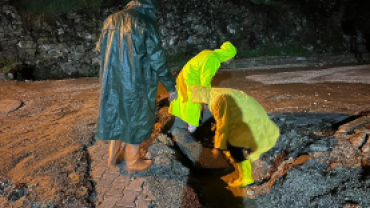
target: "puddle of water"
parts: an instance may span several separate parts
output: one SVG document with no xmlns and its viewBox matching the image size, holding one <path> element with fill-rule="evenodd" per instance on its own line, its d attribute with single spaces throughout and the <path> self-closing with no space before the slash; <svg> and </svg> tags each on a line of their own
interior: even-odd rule
<svg viewBox="0 0 370 208">
<path fill-rule="evenodd" d="M 226 176 L 234 172 L 234 169 L 214 170 L 210 169 L 205 171 L 201 174 L 197 175 L 197 179 L 199 180 L 199 184 L 201 187 L 205 195 L 207 203 L 210 208 L 223 208 L 227 207 L 236 208 L 257 208 L 255 201 L 246 197 L 242 197 L 246 194 L 246 189 L 237 189 L 240 191 L 232 190 L 228 187 L 226 178 L 231 178 Z"/>
</svg>

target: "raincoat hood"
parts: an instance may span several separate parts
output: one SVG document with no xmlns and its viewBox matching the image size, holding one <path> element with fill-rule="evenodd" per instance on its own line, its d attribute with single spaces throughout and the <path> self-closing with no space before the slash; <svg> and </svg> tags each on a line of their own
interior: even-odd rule
<svg viewBox="0 0 370 208">
<path fill-rule="evenodd" d="M 127 4 L 126 9 L 130 9 L 132 8 L 146 15 L 150 16 L 151 19 L 156 20 L 156 13 L 158 12 L 159 6 L 158 2 L 155 0 L 132 0 Z"/>
<path fill-rule="evenodd" d="M 234 45 L 228 41 L 225 41 L 220 48 L 213 51 L 218 55 L 218 56 L 221 62 L 225 62 L 231 59 L 236 55 L 237 51 Z"/>
</svg>

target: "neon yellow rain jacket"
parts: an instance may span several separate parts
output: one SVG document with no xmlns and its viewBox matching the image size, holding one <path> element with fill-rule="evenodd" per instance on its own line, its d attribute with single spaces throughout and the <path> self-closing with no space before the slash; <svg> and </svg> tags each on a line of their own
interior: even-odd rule
<svg viewBox="0 0 370 208">
<path fill-rule="evenodd" d="M 201 109 L 201 104 L 191 102 L 191 94 L 190 87 L 194 85 L 200 85 L 209 88 L 211 87 L 211 81 L 214 76 L 222 63 L 231 59 L 236 55 L 236 49 L 231 43 L 227 41 L 222 45 L 220 49 L 213 50 L 204 50 L 190 60 L 183 68 L 176 80 L 176 86 L 179 95 L 177 100 L 172 101 L 169 110 L 170 113 L 180 118 L 187 123 L 194 126 L 198 126 L 200 117 Z"/>
<path fill-rule="evenodd" d="M 195 86 L 191 88 L 192 94 L 192 102 L 197 103 L 207 103 L 216 121 L 215 148 L 223 149 L 227 149 L 227 142 L 231 145 L 237 147 L 249 149 L 252 150 L 248 157 L 251 161 L 258 160 L 262 153 L 266 152 L 274 146 L 280 134 L 279 129 L 275 123 L 269 119 L 269 118 L 263 107 L 254 99 L 243 92 L 238 90 L 226 88 L 206 88 L 199 86 Z"/>
</svg>

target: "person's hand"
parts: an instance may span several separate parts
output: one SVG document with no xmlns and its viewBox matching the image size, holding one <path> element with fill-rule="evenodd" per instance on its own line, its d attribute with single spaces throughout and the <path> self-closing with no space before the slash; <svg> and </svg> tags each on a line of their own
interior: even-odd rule
<svg viewBox="0 0 370 208">
<path fill-rule="evenodd" d="M 218 158 L 220 154 L 220 153 L 219 149 L 215 148 L 212 149 L 212 154 L 214 158 Z"/>
<path fill-rule="evenodd" d="M 247 158 L 251 152 L 251 150 L 249 149 L 243 149 L 243 154 L 245 158 Z"/>
<path fill-rule="evenodd" d="M 174 100 L 177 100 L 178 96 L 177 90 L 176 90 L 172 92 L 171 91 L 170 96 L 168 100 L 170 101 L 170 102 Z"/>
</svg>

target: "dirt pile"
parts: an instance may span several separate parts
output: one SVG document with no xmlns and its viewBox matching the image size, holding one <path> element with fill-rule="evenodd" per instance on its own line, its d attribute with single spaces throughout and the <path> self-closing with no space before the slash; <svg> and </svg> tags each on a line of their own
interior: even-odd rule
<svg viewBox="0 0 370 208">
<path fill-rule="evenodd" d="M 304 123 L 299 122 L 299 119 L 294 119 L 294 114 L 290 115 L 275 115 L 273 119 L 281 128 L 282 134 L 274 148 L 270 151 L 263 155 L 259 164 L 265 164 L 259 167 L 255 165 L 255 174 L 262 176 L 261 180 L 259 185 L 248 188 L 253 193 L 250 197 L 256 199 L 256 204 L 261 207 L 343 207 L 349 202 L 365 207 L 370 206 L 370 199 L 367 197 L 370 193 L 370 178 L 368 162 L 369 160 L 369 153 L 361 150 L 367 150 L 368 141 L 367 136 L 362 136 L 358 137 L 358 133 L 354 133 L 354 130 L 364 133 L 370 118 L 366 116 L 357 119 L 340 126 L 338 131 L 333 135 L 323 135 L 323 129 L 330 128 L 340 121 L 345 118 L 345 115 L 337 115 L 333 114 L 321 115 L 311 114 L 311 117 L 316 117 L 316 119 L 310 119 L 310 115 L 306 115 Z M 298 160 L 302 159 L 302 157 L 307 157 L 301 163 L 293 164 Z M 258 174 L 258 172 L 268 172 L 265 170 L 271 170 L 266 174 Z M 321 122 L 314 121 L 321 118 Z"/>
</svg>

